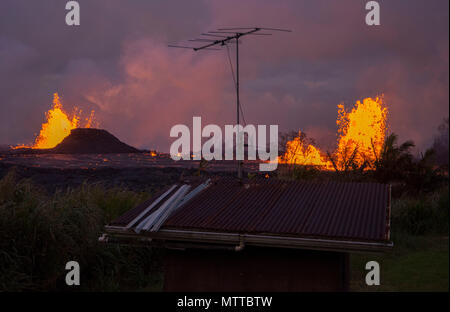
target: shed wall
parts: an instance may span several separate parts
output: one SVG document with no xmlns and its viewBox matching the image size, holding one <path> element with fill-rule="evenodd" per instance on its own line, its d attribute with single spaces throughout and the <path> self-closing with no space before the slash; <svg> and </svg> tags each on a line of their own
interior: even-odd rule
<svg viewBox="0 0 450 312">
<path fill-rule="evenodd" d="M 171 291 L 308 291 L 348 291 L 349 276 L 348 261 L 348 254 L 335 252 L 298 250 L 292 249 L 260 248 L 252 247 L 240 251 L 191 249 L 185 250 L 167 250 L 165 257 L 165 272 L 164 291 Z"/>
</svg>

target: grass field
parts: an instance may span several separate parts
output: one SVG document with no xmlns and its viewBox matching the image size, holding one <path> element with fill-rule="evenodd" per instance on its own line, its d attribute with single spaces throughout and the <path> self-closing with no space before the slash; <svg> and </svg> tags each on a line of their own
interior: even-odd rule
<svg viewBox="0 0 450 312">
<path fill-rule="evenodd" d="M 417 236 L 397 235 L 397 238 L 393 238 L 395 245 L 391 253 L 379 255 L 368 255 L 352 254 L 350 258 L 351 264 L 351 280 L 350 291 L 449 291 L 449 242 L 448 237 L 436 236 Z M 365 276 L 368 271 L 365 270 L 365 264 L 372 260 L 377 261 L 380 265 L 380 269 L 381 273 L 379 286 L 367 286 L 365 282 Z"/>
</svg>

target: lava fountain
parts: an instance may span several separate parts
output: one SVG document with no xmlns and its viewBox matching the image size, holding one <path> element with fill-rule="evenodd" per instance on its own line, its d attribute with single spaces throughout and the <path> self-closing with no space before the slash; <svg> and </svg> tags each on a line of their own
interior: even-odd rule
<svg viewBox="0 0 450 312">
<path fill-rule="evenodd" d="M 54 93 L 53 98 L 53 106 L 46 114 L 46 121 L 42 124 L 40 132 L 32 146 L 22 145 L 14 147 L 15 149 L 20 148 L 46 149 L 55 147 L 57 145 L 66 137 L 70 134 L 71 130 L 80 127 L 81 111 L 76 108 L 74 110 L 73 117 L 69 118 L 68 114 L 63 109 L 58 93 Z M 94 111 L 91 111 L 90 116 L 85 120 L 86 122 L 83 128 L 89 128 L 93 126 L 94 120 Z"/>
<path fill-rule="evenodd" d="M 316 166 L 320 168 L 329 170 L 334 169 L 340 170 L 345 168 L 350 161 L 359 168 L 365 164 L 366 168 L 370 168 L 370 166 L 379 154 L 383 146 L 386 133 L 386 128 L 387 108 L 384 103 L 382 97 L 375 98 L 366 98 L 362 101 L 357 101 L 355 106 L 350 111 L 346 111 L 343 104 L 338 104 L 338 117 L 336 123 L 338 127 L 338 137 L 336 150 L 327 157 L 320 149 L 310 144 L 306 146 L 301 139 L 301 135 L 286 143 L 286 153 L 278 158 L 280 163 Z"/>
</svg>

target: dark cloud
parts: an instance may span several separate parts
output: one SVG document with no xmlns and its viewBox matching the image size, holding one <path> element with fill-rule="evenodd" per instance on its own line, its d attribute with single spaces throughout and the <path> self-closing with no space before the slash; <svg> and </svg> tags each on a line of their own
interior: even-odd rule
<svg viewBox="0 0 450 312">
<path fill-rule="evenodd" d="M 234 93 L 226 51 L 194 53 L 188 50 L 167 49 L 167 43 L 194 37 L 203 31 L 218 27 L 259 25 L 294 29 L 292 33 L 277 33 L 269 37 L 245 37 L 241 48 L 241 67 L 242 101 L 247 123 L 279 124 L 281 130 L 302 129 L 314 136 L 319 144 L 328 148 L 335 139 L 337 104 L 344 101 L 347 107 L 365 97 L 383 94 L 389 107 L 390 130 L 398 133 L 403 140 L 414 139 L 421 149 L 430 145 L 432 136 L 443 117 L 448 115 L 448 0 L 427 0 L 381 1 L 381 27 L 368 27 L 364 22 L 366 1 L 293 1 L 159 1 L 81 0 L 81 27 L 65 26 L 65 1 L 57 0 L 28 1 L 22 0 L 1 0 L 0 5 L 0 143 L 30 143 L 51 103 L 52 93 L 58 91 L 68 112 L 76 106 L 86 111 L 94 109 L 102 126 L 129 143 L 142 147 L 156 147 L 163 150 L 169 149 L 169 128 L 177 123 L 191 123 L 193 115 L 200 115 L 205 122 L 222 124 L 234 122 Z"/>
</svg>

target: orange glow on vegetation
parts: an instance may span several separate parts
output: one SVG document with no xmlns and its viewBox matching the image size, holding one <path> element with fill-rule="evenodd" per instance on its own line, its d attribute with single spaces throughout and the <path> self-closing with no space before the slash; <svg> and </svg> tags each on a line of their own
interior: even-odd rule
<svg viewBox="0 0 450 312">
<path fill-rule="evenodd" d="M 337 149 L 330 155 L 333 161 L 324 153 L 311 144 L 306 146 L 301 139 L 300 131 L 299 136 L 286 143 L 286 153 L 277 159 L 281 163 L 318 166 L 322 169 L 330 170 L 336 168 L 339 170 L 343 169 L 351 158 L 354 164 L 359 167 L 365 164 L 368 169 L 375 159 L 375 155 L 379 155 L 384 142 L 386 131 L 387 108 L 384 104 L 382 97 L 376 97 L 375 99 L 367 98 L 361 102 L 357 101 L 355 106 L 350 111 L 346 111 L 343 104 L 338 104 L 338 118 L 336 122 L 338 127 L 338 134 Z"/>
<path fill-rule="evenodd" d="M 22 148 L 45 149 L 52 148 L 59 144 L 63 139 L 69 135 L 71 130 L 80 127 L 81 112 L 76 109 L 71 119 L 63 109 L 58 93 L 54 93 L 53 98 L 53 106 L 46 114 L 46 121 L 42 124 L 40 132 L 32 146 L 22 145 L 14 147 L 17 148 Z M 86 120 L 85 128 L 91 128 L 94 122 L 94 111 L 91 111 L 90 116 Z"/>
</svg>

